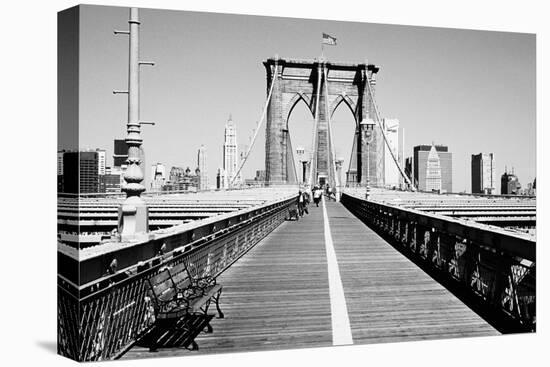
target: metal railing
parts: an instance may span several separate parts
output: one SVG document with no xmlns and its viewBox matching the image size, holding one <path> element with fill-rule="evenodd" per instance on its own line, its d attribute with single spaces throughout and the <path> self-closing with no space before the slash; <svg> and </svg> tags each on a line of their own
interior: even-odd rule
<svg viewBox="0 0 550 367">
<path fill-rule="evenodd" d="M 340 202 L 383 237 L 398 250 L 426 271 L 502 332 L 535 331 L 536 325 L 536 242 L 532 237 L 514 233 L 494 227 L 416 210 L 367 200 L 344 193 Z"/>
<path fill-rule="evenodd" d="M 63 277 L 58 275 L 58 352 L 63 355 L 81 361 L 95 361 L 117 358 L 132 346 L 134 342 L 150 328 L 154 322 L 154 312 L 146 281 L 157 274 L 165 267 L 171 267 L 185 262 L 192 265 L 195 275 L 216 277 L 231 265 L 286 219 L 289 205 L 295 201 L 291 198 L 274 204 L 262 211 L 239 222 L 198 239 L 191 243 L 140 263 L 134 267 L 102 278 L 80 287 Z"/>
</svg>

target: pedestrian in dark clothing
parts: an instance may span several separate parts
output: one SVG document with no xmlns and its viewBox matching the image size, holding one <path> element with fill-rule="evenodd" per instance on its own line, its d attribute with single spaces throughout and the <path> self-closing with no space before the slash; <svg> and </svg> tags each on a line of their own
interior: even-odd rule
<svg viewBox="0 0 550 367">
<path fill-rule="evenodd" d="M 309 195 L 306 190 L 302 193 L 303 203 L 303 211 L 307 214 L 309 214 L 308 208 L 309 200 Z"/>
<path fill-rule="evenodd" d="M 298 195 L 297 200 L 298 212 L 299 216 L 303 216 L 304 210 L 304 198 L 300 189 Z"/>
</svg>

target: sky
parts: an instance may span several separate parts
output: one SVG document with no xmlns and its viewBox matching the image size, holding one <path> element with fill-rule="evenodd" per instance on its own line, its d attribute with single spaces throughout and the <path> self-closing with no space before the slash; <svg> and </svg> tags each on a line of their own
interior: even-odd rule
<svg viewBox="0 0 550 367">
<path fill-rule="evenodd" d="M 433 143 L 447 145 L 453 154 L 453 191 L 471 191 L 471 154 L 494 153 L 497 170 L 497 191 L 500 192 L 500 175 L 513 167 L 524 187 L 536 177 L 535 35 L 529 34 L 361 23 L 146 9 L 140 9 L 140 52 L 142 60 L 155 61 L 155 67 L 143 66 L 141 74 L 141 120 L 156 122 L 155 126 L 142 126 L 142 133 L 148 176 L 152 163 L 161 162 L 169 172 L 170 166 L 197 167 L 197 149 L 204 143 L 208 151 L 208 174 L 210 183 L 214 183 L 216 170 L 223 165 L 222 150 L 224 126 L 230 114 L 236 123 L 239 145 L 244 149 L 261 115 L 266 96 L 266 75 L 262 61 L 277 54 L 283 58 L 313 59 L 320 55 L 321 34 L 325 32 L 337 38 L 338 46 L 326 46 L 324 54 L 329 61 L 370 62 L 380 67 L 377 77 L 376 100 L 382 117 L 397 118 L 405 132 L 405 153 L 410 156 L 414 145 Z M 113 29 L 127 30 L 128 9 L 120 7 L 82 6 L 80 29 L 80 108 L 79 112 L 81 148 L 101 148 L 107 151 L 107 164 L 112 165 L 113 139 L 126 136 L 127 95 L 112 95 L 112 89 L 127 89 L 128 36 L 114 36 Z M 342 103 L 332 119 L 337 154 L 345 159 L 344 168 L 348 164 L 355 122 L 351 113 Z M 289 127 L 293 146 L 309 147 L 313 125 L 304 105 L 298 104 L 290 118 Z M 255 170 L 264 169 L 265 121 L 243 173 L 246 178 L 253 177 Z"/>
</svg>

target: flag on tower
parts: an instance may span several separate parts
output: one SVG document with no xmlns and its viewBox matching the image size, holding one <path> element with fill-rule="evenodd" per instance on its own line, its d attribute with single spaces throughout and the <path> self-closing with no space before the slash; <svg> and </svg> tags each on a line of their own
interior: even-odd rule
<svg viewBox="0 0 550 367">
<path fill-rule="evenodd" d="M 337 40 L 336 38 L 329 35 L 325 33 L 323 33 L 322 36 L 322 44 L 333 45 L 337 45 Z"/>
</svg>

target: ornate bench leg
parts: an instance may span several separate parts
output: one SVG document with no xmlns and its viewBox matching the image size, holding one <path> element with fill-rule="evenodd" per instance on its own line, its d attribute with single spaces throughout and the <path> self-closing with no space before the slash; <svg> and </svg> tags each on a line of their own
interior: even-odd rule
<svg viewBox="0 0 550 367">
<path fill-rule="evenodd" d="M 191 349 L 192 351 L 196 351 L 199 350 L 199 347 L 197 343 L 193 340 L 191 344 Z"/>
<path fill-rule="evenodd" d="M 222 319 L 223 317 L 224 319 L 224 315 L 219 306 L 219 299 L 221 295 L 221 288 L 217 295 L 215 299 L 216 307 L 218 314 L 218 318 Z"/>
<path fill-rule="evenodd" d="M 210 324 L 209 322 L 206 326 L 205 334 L 206 333 L 213 333 L 213 329 L 211 325 Z"/>
</svg>

